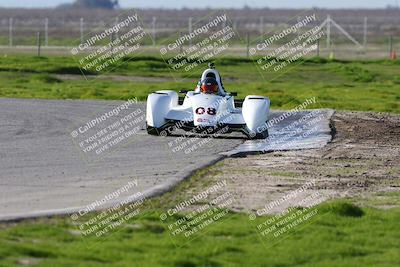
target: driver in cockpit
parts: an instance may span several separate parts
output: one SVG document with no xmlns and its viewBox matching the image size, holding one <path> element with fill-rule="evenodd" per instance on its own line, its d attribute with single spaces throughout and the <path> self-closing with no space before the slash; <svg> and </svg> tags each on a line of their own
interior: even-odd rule
<svg viewBox="0 0 400 267">
<path fill-rule="evenodd" d="M 209 94 L 213 94 L 217 95 L 221 93 L 219 90 L 219 85 L 217 81 L 216 76 L 213 72 L 208 72 L 205 79 L 199 81 L 197 85 L 197 87 L 201 93 Z M 226 91 L 225 90 L 224 87 L 222 83 L 222 79 L 218 73 L 222 88 L 222 92 Z M 215 65 L 212 63 L 209 64 L 209 69 L 215 69 Z"/>
<path fill-rule="evenodd" d="M 218 84 L 216 79 L 211 77 L 208 77 L 201 81 L 200 87 L 200 91 L 201 93 L 210 94 L 218 94 Z"/>
</svg>

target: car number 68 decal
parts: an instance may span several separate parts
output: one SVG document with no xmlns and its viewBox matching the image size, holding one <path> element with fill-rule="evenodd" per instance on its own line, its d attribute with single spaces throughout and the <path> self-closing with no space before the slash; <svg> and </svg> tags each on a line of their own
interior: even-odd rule
<svg viewBox="0 0 400 267">
<path fill-rule="evenodd" d="M 207 110 L 203 107 L 198 107 L 195 111 L 196 114 L 201 115 L 205 113 L 205 112 L 209 115 L 216 115 L 216 109 L 211 107 L 207 108 Z"/>
</svg>

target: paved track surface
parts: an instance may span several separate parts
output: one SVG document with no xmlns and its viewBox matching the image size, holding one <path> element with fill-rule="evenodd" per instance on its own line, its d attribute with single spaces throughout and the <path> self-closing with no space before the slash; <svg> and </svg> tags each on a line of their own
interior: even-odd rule
<svg viewBox="0 0 400 267">
<path fill-rule="evenodd" d="M 227 138 L 204 138 L 156 137 L 147 135 L 144 129 L 144 121 L 139 118 L 146 112 L 144 103 L 131 104 L 128 109 L 101 122 L 75 137 L 71 133 L 80 128 L 83 129 L 87 123 L 125 103 L 120 101 L 93 101 L 0 99 L 0 220 L 14 219 L 44 215 L 72 213 L 96 201 L 106 205 L 126 198 L 138 192 L 151 196 L 164 192 L 199 168 L 209 165 L 221 158 L 224 153 L 235 150 L 244 140 L 241 135 L 231 135 Z M 120 130 L 121 126 L 126 128 L 109 140 L 105 137 L 116 131 Z M 89 151 L 83 151 L 96 142 L 100 145 Z M 106 150 L 103 145 L 113 142 Z M 122 125 L 114 125 L 118 121 L 123 121 Z M 127 138 L 115 140 L 123 135 Z M 279 112 L 272 115 L 278 116 Z M 252 150 L 247 147 L 246 151 Z"/>
</svg>

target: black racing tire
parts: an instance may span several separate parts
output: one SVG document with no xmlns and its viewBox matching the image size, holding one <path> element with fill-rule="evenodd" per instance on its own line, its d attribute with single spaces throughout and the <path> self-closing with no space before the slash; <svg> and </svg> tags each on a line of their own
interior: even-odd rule
<svg viewBox="0 0 400 267">
<path fill-rule="evenodd" d="M 246 135 L 249 140 L 256 140 L 265 139 L 269 136 L 268 129 L 266 129 L 266 130 L 262 132 L 250 133 L 246 132 Z"/>
<path fill-rule="evenodd" d="M 241 108 L 243 105 L 244 99 L 235 99 L 234 102 L 235 108 Z"/>
<path fill-rule="evenodd" d="M 147 132 L 149 135 L 158 136 L 165 136 L 169 135 L 168 131 L 164 130 L 165 129 L 161 127 L 161 128 L 154 127 L 147 125 L 147 122 L 146 124 L 146 128 Z"/>
</svg>

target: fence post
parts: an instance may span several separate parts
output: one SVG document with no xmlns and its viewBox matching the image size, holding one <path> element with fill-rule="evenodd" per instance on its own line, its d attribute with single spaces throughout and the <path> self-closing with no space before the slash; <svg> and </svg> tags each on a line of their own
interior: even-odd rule
<svg viewBox="0 0 400 267">
<path fill-rule="evenodd" d="M 80 18 L 80 39 L 82 44 L 84 41 L 83 39 L 84 37 L 83 38 L 84 34 L 83 28 L 84 26 L 84 19 L 82 18 Z"/>
<path fill-rule="evenodd" d="M 246 36 L 246 41 L 247 45 L 246 48 L 247 58 L 249 58 L 250 57 L 249 50 L 250 43 L 249 38 L 249 33 L 247 33 Z"/>
<path fill-rule="evenodd" d="M 393 46 L 393 35 L 390 35 L 389 38 L 389 56 L 390 60 L 392 58 Z"/>
<path fill-rule="evenodd" d="M 188 27 L 189 35 L 192 31 L 192 17 L 189 17 L 188 22 Z M 192 45 L 192 41 L 190 37 L 189 42 L 190 47 Z"/>
<path fill-rule="evenodd" d="M 318 37 L 317 42 L 317 57 L 320 57 L 320 40 Z"/>
<path fill-rule="evenodd" d="M 156 44 L 156 23 L 157 19 L 158 18 L 154 17 L 152 19 L 152 32 L 153 46 L 157 45 Z"/>
<path fill-rule="evenodd" d="M 367 40 L 368 26 L 368 18 L 366 17 L 364 17 L 364 24 L 363 39 L 363 44 L 364 48 L 365 48 L 367 44 Z"/>
<path fill-rule="evenodd" d="M 180 52 L 178 53 L 182 53 L 183 51 L 183 44 L 184 43 L 180 44 L 179 49 Z M 179 34 L 179 40 L 182 36 L 182 34 L 180 31 Z"/>
<path fill-rule="evenodd" d="M 48 22 L 49 22 L 48 18 L 45 18 L 45 45 L 47 48 L 48 44 Z"/>
<path fill-rule="evenodd" d="M 118 25 L 119 21 L 118 17 L 116 17 L 115 20 L 115 25 Z M 119 37 L 118 31 L 116 31 L 115 34 L 115 39 L 118 39 Z"/>
<path fill-rule="evenodd" d="M 300 28 L 298 28 L 297 31 L 297 36 L 299 37 L 301 35 L 300 32 Z M 301 17 L 299 16 L 297 16 L 297 22 L 299 23 L 301 21 Z"/>
<path fill-rule="evenodd" d="M 13 46 L 13 18 L 9 18 L 9 46 Z"/>
<path fill-rule="evenodd" d="M 260 17 L 260 26 L 259 24 L 260 30 L 260 34 L 263 35 L 264 33 L 264 17 L 262 17 L 264 16 Z"/>
<path fill-rule="evenodd" d="M 39 32 L 37 32 L 37 56 L 40 57 L 41 55 L 41 33 Z"/>
<path fill-rule="evenodd" d="M 113 57 L 114 50 L 113 48 L 114 36 L 114 32 L 111 32 L 110 37 L 110 44 L 111 56 Z"/>
<path fill-rule="evenodd" d="M 330 49 L 331 41 L 331 20 L 330 15 L 327 15 L 327 20 L 326 18 L 327 26 L 327 38 L 326 40 L 327 44 L 327 48 Z"/>
<path fill-rule="evenodd" d="M 233 24 L 233 30 L 236 31 L 237 31 L 237 21 L 238 20 L 234 19 Z"/>
</svg>

